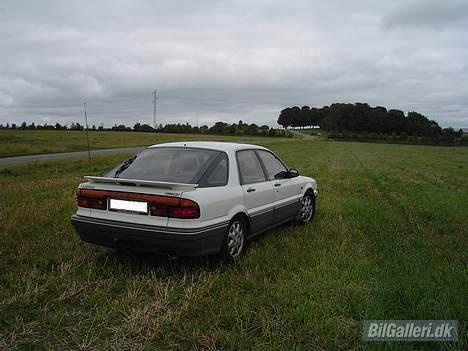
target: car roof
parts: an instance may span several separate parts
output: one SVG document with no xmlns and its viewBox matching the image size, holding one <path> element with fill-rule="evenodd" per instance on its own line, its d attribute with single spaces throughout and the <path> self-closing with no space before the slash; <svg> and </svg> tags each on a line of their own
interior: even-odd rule
<svg viewBox="0 0 468 351">
<path fill-rule="evenodd" d="M 163 147 L 185 147 L 200 148 L 218 150 L 227 152 L 228 151 L 235 151 L 245 149 L 262 149 L 267 150 L 264 147 L 252 144 L 237 143 L 229 142 L 224 142 L 202 141 L 182 141 L 180 142 L 173 142 L 157 144 L 148 147 L 150 148 Z"/>
</svg>

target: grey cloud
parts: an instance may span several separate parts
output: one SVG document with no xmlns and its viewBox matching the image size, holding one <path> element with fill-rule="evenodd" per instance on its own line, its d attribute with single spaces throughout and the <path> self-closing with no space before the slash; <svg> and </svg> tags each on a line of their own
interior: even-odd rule
<svg viewBox="0 0 468 351">
<path fill-rule="evenodd" d="M 382 24 L 384 28 L 407 27 L 424 27 L 439 30 L 442 28 L 459 24 L 468 20 L 468 3 L 464 0 L 452 0 L 444 1 L 436 0 L 420 1 L 412 2 L 399 8 L 393 12 L 383 17 Z"/>
<path fill-rule="evenodd" d="M 66 3 L 61 1 L 32 2 L 5 2 L 0 5 L 0 51 L 0 123 L 57 121 L 65 123 L 82 119 L 82 102 L 87 101 L 91 124 L 152 122 L 151 91 L 157 87 L 159 94 L 158 109 L 160 122 L 194 122 L 198 111 L 200 123 L 211 123 L 220 119 L 231 121 L 239 120 L 274 125 L 280 108 L 293 105 L 323 105 L 338 101 L 361 101 L 405 110 L 416 109 L 446 125 L 464 126 L 468 124 L 468 107 L 464 103 L 468 88 L 464 78 L 468 53 L 465 29 L 455 26 L 435 34 L 410 30 L 382 30 L 382 21 L 388 21 L 404 8 L 405 2 L 386 4 L 365 0 L 352 2 L 330 1 L 326 3 L 305 1 L 281 2 L 247 1 L 192 1 L 127 1 Z"/>
</svg>

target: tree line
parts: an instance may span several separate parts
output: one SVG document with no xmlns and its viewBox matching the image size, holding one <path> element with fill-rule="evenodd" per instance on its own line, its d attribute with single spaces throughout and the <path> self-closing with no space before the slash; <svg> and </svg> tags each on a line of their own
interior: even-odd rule
<svg viewBox="0 0 468 351">
<path fill-rule="evenodd" d="M 156 129 L 147 124 L 135 123 L 133 127 L 127 126 L 123 124 L 115 125 L 109 128 L 105 128 L 101 125 L 97 127 L 93 125 L 88 129 L 91 131 L 121 131 L 150 132 L 173 133 L 213 134 L 228 135 L 238 135 L 267 136 L 275 137 L 276 136 L 292 136 L 287 131 L 271 128 L 267 125 L 258 126 L 256 123 L 244 123 L 241 119 L 239 122 L 230 124 L 220 121 L 209 127 L 207 125 L 197 126 L 192 126 L 188 123 L 182 124 L 161 124 Z M 43 125 L 32 123 L 28 125 L 25 121 L 18 126 L 14 123 L 4 125 L 0 123 L 0 129 L 33 130 L 60 130 L 81 131 L 85 129 L 84 125 L 74 122 L 69 125 L 61 125 L 60 123 L 52 124 L 43 124 Z"/>
<path fill-rule="evenodd" d="M 314 127 L 318 126 L 326 131 L 359 133 L 363 132 L 381 134 L 404 133 L 407 135 L 428 137 L 437 140 L 442 136 L 449 134 L 455 138 L 461 137 L 462 131 L 456 131 L 451 128 L 442 129 L 435 120 L 431 120 L 422 114 L 414 111 L 408 112 L 406 116 L 403 111 L 395 109 L 390 109 L 380 106 L 372 107 L 366 103 L 335 103 L 331 105 L 319 108 L 304 106 L 300 108 L 296 106 L 283 109 L 278 118 L 278 123 L 285 128 L 292 127 Z"/>
<path fill-rule="evenodd" d="M 50 124 L 46 123 L 42 125 L 40 124 L 36 124 L 33 122 L 29 124 L 23 122 L 19 125 L 12 123 L 11 125 L 8 123 L 4 124 L 0 124 L 0 129 L 26 130 L 70 130 L 77 131 L 84 130 L 84 126 L 79 123 L 71 123 L 70 126 L 66 125 L 61 125 L 60 123 Z M 102 126 L 97 127 L 93 124 L 92 129 L 90 126 L 90 130 L 109 130 L 111 129 L 106 129 Z"/>
</svg>

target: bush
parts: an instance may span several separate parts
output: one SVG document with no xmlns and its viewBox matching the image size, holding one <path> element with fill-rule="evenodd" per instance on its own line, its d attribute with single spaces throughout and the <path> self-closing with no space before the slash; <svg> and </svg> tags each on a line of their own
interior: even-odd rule
<svg viewBox="0 0 468 351">
<path fill-rule="evenodd" d="M 343 130 L 342 137 L 344 139 L 351 139 L 352 137 L 351 133 L 349 131 L 345 130 L 344 132 Z"/>
</svg>

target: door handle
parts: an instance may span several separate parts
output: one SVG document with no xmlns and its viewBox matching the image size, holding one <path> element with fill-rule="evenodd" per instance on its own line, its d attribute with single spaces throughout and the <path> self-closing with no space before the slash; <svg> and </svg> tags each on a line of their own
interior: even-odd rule
<svg viewBox="0 0 468 351">
<path fill-rule="evenodd" d="M 275 183 L 274 186 L 277 187 L 281 186 L 281 183 Z"/>
<path fill-rule="evenodd" d="M 246 191 L 250 193 L 250 192 L 254 192 L 257 190 L 255 188 L 249 187 Z"/>
</svg>

